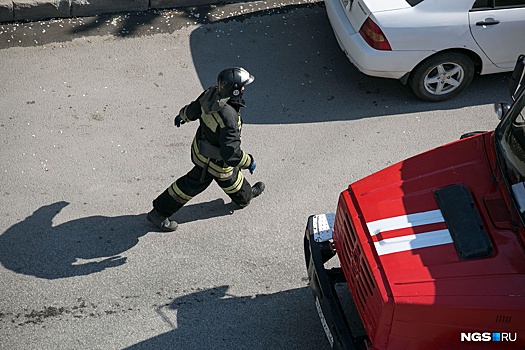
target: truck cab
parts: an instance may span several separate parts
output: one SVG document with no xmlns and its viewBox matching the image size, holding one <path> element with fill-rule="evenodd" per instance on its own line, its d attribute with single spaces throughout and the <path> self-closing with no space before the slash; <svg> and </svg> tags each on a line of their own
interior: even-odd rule
<svg viewBox="0 0 525 350">
<path fill-rule="evenodd" d="M 335 349 L 525 349 L 525 55 L 520 55 L 508 86 L 513 104 L 499 103 L 498 114 L 501 119 L 495 131 L 465 133 L 459 140 L 433 149 L 400 162 L 351 184 L 340 194 L 336 213 L 309 216 L 304 241 L 305 257 L 309 280 L 319 317 L 330 344 Z M 347 317 L 336 286 L 345 282 L 365 334 L 359 334 Z M 336 256 L 340 266 L 329 268 L 327 262 Z"/>
</svg>

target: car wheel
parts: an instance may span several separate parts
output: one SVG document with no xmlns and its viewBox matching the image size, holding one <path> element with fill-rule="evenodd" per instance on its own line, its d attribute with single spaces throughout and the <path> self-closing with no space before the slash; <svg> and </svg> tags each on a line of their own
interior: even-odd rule
<svg viewBox="0 0 525 350">
<path fill-rule="evenodd" d="M 458 52 L 447 52 L 440 53 L 430 57 L 419 64 L 412 72 L 409 79 L 409 84 L 416 95 L 423 100 L 432 101 L 442 101 L 456 96 L 470 84 L 473 78 L 475 69 L 473 61 L 468 55 Z"/>
</svg>

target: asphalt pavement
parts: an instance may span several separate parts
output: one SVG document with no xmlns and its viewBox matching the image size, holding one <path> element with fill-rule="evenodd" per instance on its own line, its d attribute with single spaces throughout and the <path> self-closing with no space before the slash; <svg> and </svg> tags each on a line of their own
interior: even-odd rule
<svg viewBox="0 0 525 350">
<path fill-rule="evenodd" d="M 88 0 L 0 0 L 0 23 L 20 21 L 32 21 L 75 17 L 92 16 L 112 13 L 145 11 L 184 7 L 191 7 L 218 4 L 224 4 L 224 1 L 210 0 Z"/>
<path fill-rule="evenodd" d="M 86 17 L 109 15 L 117 14 L 131 16 L 141 13 L 148 17 L 177 12 L 200 12 L 204 9 L 223 8 L 240 8 L 234 4 L 241 4 L 245 1 L 235 0 L 120 0 L 5 0 L 0 0 L 0 24 L 19 23 L 25 23 L 35 21 L 69 19 L 80 20 Z M 260 8 L 274 8 L 288 6 L 292 4 L 311 3 L 316 1 L 308 0 L 288 0 L 282 1 L 271 0 L 267 1 L 253 1 L 249 7 Z M 250 13 L 251 8 L 241 9 L 240 14 Z"/>
<path fill-rule="evenodd" d="M 41 46 L 46 44 L 66 42 L 74 40 L 90 40 L 90 37 L 107 35 L 117 38 L 125 38 L 156 35 L 161 34 L 171 34 L 190 25 L 203 25 L 230 21 L 234 20 L 241 21 L 253 16 L 277 15 L 288 12 L 293 8 L 302 7 L 322 6 L 322 2 L 315 0 L 266 0 L 241 3 L 222 3 L 218 4 L 208 3 L 204 5 L 174 8 L 152 9 L 144 11 L 108 12 L 96 16 L 62 17 L 36 21 L 20 21 L 0 23 L 0 49 L 12 47 Z"/>
<path fill-rule="evenodd" d="M 416 100 L 409 88 L 396 81 L 367 77 L 357 71 L 338 47 L 321 3 L 298 3 L 276 6 L 261 1 L 179 10 L 154 11 L 0 25 L 0 174 L 2 211 L 0 217 L 0 350 L 34 349 L 251 349 L 329 349 L 307 281 L 302 242 L 308 215 L 335 211 L 338 197 L 348 184 L 405 158 L 454 140 L 468 131 L 493 129 L 498 123 L 492 104 L 507 99 L 507 75 L 476 77 L 471 87 L 457 98 L 440 104 Z M 191 123 L 175 128 L 172 121 L 178 110 L 214 83 L 220 69 L 240 65 L 256 76 L 246 93 L 242 148 L 254 155 L 258 165 L 254 175 L 245 174 L 249 182 L 265 181 L 266 192 L 240 211 L 214 183 L 172 217 L 181 224 L 175 233 L 158 233 L 144 219 L 153 199 L 178 177 L 191 169 L 190 144 L 197 126 Z"/>
</svg>

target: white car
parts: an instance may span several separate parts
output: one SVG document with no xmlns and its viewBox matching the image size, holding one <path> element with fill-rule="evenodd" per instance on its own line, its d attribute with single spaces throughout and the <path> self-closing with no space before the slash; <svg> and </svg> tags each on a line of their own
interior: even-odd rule
<svg viewBox="0 0 525 350">
<path fill-rule="evenodd" d="M 339 44 L 351 62 L 362 72 L 371 76 L 398 79 L 404 84 L 408 83 L 419 98 L 430 101 L 441 101 L 455 96 L 470 84 L 475 73 L 488 74 L 512 71 L 518 55 L 525 52 L 525 0 L 324 0 L 329 19 Z"/>
</svg>

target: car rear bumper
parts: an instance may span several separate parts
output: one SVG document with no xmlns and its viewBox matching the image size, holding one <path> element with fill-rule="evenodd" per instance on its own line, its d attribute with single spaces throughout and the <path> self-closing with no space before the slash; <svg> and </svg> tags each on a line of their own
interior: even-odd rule
<svg viewBox="0 0 525 350">
<path fill-rule="evenodd" d="M 345 282 L 343 273 L 340 268 L 325 269 L 324 263 L 335 255 L 330 253 L 329 242 L 331 238 L 331 226 L 328 232 L 324 232 L 319 235 L 319 226 L 315 224 L 318 216 L 314 215 L 309 217 L 306 233 L 304 240 L 305 257 L 309 280 L 310 287 L 314 295 L 317 311 L 326 335 L 333 349 L 350 350 L 355 349 L 358 342 L 363 342 L 363 338 L 355 338 L 352 334 L 335 288 L 335 284 Z"/>
<path fill-rule="evenodd" d="M 400 79 L 408 73 L 420 62 L 434 53 L 431 51 L 424 51 L 412 50 L 414 51 L 378 50 L 374 49 L 368 45 L 359 32 L 354 29 L 346 16 L 346 11 L 339 0 L 324 0 L 329 20 L 336 38 L 341 48 L 351 62 L 363 73 L 367 75 L 385 78 Z"/>
</svg>

